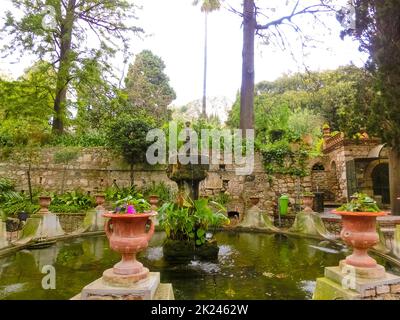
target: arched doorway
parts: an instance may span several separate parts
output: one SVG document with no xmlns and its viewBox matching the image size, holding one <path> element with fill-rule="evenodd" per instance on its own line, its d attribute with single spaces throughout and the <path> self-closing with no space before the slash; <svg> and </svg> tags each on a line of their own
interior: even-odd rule
<svg viewBox="0 0 400 320">
<path fill-rule="evenodd" d="M 371 176 L 373 184 L 373 189 L 374 195 L 378 195 L 382 196 L 382 203 L 385 204 L 390 204 L 390 200 L 389 177 L 389 168 L 387 163 L 383 163 L 376 165 L 372 172 Z"/>
</svg>

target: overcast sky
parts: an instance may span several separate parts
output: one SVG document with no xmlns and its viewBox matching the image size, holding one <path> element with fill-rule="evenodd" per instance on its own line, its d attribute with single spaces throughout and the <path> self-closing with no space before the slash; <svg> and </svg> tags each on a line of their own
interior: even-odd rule
<svg viewBox="0 0 400 320">
<path fill-rule="evenodd" d="M 131 43 L 135 54 L 144 49 L 150 49 L 156 54 L 162 57 L 166 65 L 166 71 L 177 94 L 175 105 L 182 105 L 190 101 L 200 98 L 202 94 L 203 66 L 204 17 L 199 8 L 192 6 L 192 0 L 140 0 L 135 2 L 142 4 L 143 9 L 137 12 L 139 18 L 138 25 L 144 28 L 148 35 L 142 40 L 133 37 Z M 362 67 L 366 57 L 358 51 L 358 44 L 350 39 L 343 41 L 339 38 L 340 28 L 334 17 L 327 17 L 323 19 L 332 29 L 331 33 L 323 32 L 321 27 L 304 22 L 304 30 L 317 35 L 321 42 L 316 49 L 310 49 L 305 57 L 300 51 L 294 38 L 290 38 L 293 44 L 296 60 L 289 54 L 289 50 L 283 51 L 276 48 L 258 43 L 256 47 L 256 81 L 267 80 L 273 80 L 285 73 L 295 72 L 303 70 L 305 64 L 312 70 L 333 69 L 351 62 Z M 225 96 L 234 100 L 237 91 L 240 87 L 241 76 L 242 30 L 240 17 L 224 9 L 209 15 L 209 35 L 208 96 Z M 20 63 L 12 64 L 10 58 L 0 60 L 0 71 L 9 73 L 16 77 L 22 74 L 23 70 L 34 61 L 31 57 L 25 57 Z M 268 0 L 269 5 L 276 3 L 284 12 L 283 0 Z M 12 8 L 9 0 L 1 0 L 3 8 Z M 118 58 L 115 62 L 116 69 L 124 69 Z M 4 9 L 0 14 L 4 18 Z M 230 2 L 239 4 L 238 0 Z"/>
</svg>

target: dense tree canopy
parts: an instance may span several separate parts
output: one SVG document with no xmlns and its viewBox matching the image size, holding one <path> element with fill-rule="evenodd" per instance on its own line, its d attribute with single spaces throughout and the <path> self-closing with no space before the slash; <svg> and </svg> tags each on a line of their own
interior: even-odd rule
<svg viewBox="0 0 400 320">
<path fill-rule="evenodd" d="M 22 54 L 31 53 L 39 59 L 49 62 L 56 74 L 56 86 L 53 101 L 54 114 L 52 123 L 54 132 L 63 133 L 68 107 L 67 94 L 71 81 L 77 78 L 87 59 L 95 59 L 104 70 L 109 69 L 110 57 L 114 56 L 118 49 L 128 50 L 128 40 L 127 36 L 129 32 L 139 32 L 140 29 L 127 23 L 135 18 L 134 13 L 134 5 L 128 0 L 91 0 L 87 1 L 75 0 L 40 0 L 36 1 L 12 0 L 13 5 L 21 14 L 22 18 L 17 18 L 18 14 L 8 11 L 2 31 L 2 35 L 8 40 L 2 51 L 12 54 L 19 50 Z"/>
<path fill-rule="evenodd" d="M 148 50 L 144 50 L 136 56 L 134 63 L 129 68 L 127 76 L 125 80 L 126 84 L 126 91 L 128 96 L 128 100 L 132 107 L 145 110 L 159 120 L 164 120 L 168 119 L 168 112 L 167 107 L 176 97 L 175 91 L 173 89 L 170 85 L 168 76 L 164 72 L 166 66 L 162 59 Z"/>
<path fill-rule="evenodd" d="M 54 73 L 48 65 L 43 63 L 38 63 L 26 70 L 25 74 L 19 80 L 12 80 L 0 79 L 0 119 L 0 146 L 7 147 L 27 145 L 29 143 L 44 143 L 48 137 L 50 126 L 50 121 L 53 114 L 52 109 L 54 89 Z"/>
<path fill-rule="evenodd" d="M 351 112 L 363 106 L 367 106 L 371 95 L 370 78 L 365 70 L 352 66 L 345 66 L 337 69 L 321 72 L 311 72 L 303 74 L 298 73 L 291 75 L 286 75 L 274 81 L 264 81 L 255 85 L 255 128 L 260 130 L 265 117 L 265 113 L 269 113 L 268 109 L 283 105 L 294 111 L 298 108 L 302 110 L 307 109 L 323 117 L 333 130 L 339 130 L 348 132 L 351 135 L 359 131 L 360 127 L 365 121 L 364 114 Z M 237 99 L 230 114 L 228 123 L 236 128 L 239 124 L 239 99 Z"/>
</svg>

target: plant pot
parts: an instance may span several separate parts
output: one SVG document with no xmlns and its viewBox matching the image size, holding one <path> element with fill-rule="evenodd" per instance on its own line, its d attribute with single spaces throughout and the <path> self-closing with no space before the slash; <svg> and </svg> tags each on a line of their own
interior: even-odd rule
<svg viewBox="0 0 400 320">
<path fill-rule="evenodd" d="M 39 201 L 40 209 L 38 213 L 44 214 L 49 213 L 48 207 L 50 206 L 52 200 L 50 196 L 39 196 Z"/>
<path fill-rule="evenodd" d="M 311 212 L 313 211 L 314 195 L 307 195 L 302 197 L 302 201 L 304 208 L 304 212 Z"/>
<path fill-rule="evenodd" d="M 96 205 L 98 206 L 102 206 L 105 202 L 105 195 L 101 194 L 97 194 L 96 196 L 95 194 Z"/>
<path fill-rule="evenodd" d="M 150 213 L 136 214 L 122 214 L 106 213 L 102 215 L 109 219 L 105 225 L 105 231 L 109 241 L 111 249 L 118 252 L 122 255 L 122 260 L 113 266 L 113 274 L 126 276 L 129 275 L 130 282 L 136 282 L 147 277 L 149 273 L 148 269 L 143 267 L 141 263 L 136 260 L 136 254 L 146 249 L 150 240 L 154 233 L 154 224 L 150 218 L 154 215 Z M 150 223 L 150 229 L 146 232 L 146 226 Z M 105 277 L 106 271 L 103 275 L 103 280 Z"/>
<path fill-rule="evenodd" d="M 249 198 L 252 206 L 256 206 L 259 202 L 260 198 L 256 196 L 253 196 Z"/>
<path fill-rule="evenodd" d="M 149 198 L 149 202 L 151 205 L 152 210 L 155 211 L 157 208 L 157 206 L 159 202 L 159 196 L 157 195 L 150 195 Z"/>
<path fill-rule="evenodd" d="M 342 216 L 342 229 L 340 235 L 343 241 L 349 246 L 353 248 L 353 253 L 345 259 L 346 264 L 356 267 L 367 268 L 375 268 L 378 266 L 376 260 L 369 256 L 367 252 L 369 249 L 379 242 L 379 236 L 376 230 L 376 218 L 387 214 L 383 212 L 356 212 L 338 211 L 334 210 L 333 212 Z"/>
</svg>

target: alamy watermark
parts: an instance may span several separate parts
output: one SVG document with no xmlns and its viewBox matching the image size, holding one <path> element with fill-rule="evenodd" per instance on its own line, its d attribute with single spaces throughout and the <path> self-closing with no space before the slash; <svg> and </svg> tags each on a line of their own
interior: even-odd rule
<svg viewBox="0 0 400 320">
<path fill-rule="evenodd" d="M 237 129 L 232 130 L 228 129 L 219 130 L 217 129 L 201 129 L 200 134 L 188 127 L 178 132 L 178 124 L 172 121 L 169 125 L 168 135 L 162 129 L 154 129 L 149 131 L 146 137 L 146 142 L 153 142 L 147 150 L 146 155 L 147 162 L 152 165 L 159 164 L 175 164 L 179 163 L 184 164 L 235 164 L 235 173 L 238 175 L 248 175 L 252 173 L 254 169 L 254 129 L 243 130 Z M 179 147 L 181 141 L 181 146 Z"/>
<path fill-rule="evenodd" d="M 50 290 L 48 289 L 55 290 L 56 288 L 56 271 L 54 266 L 50 265 L 44 265 L 42 268 L 41 273 L 46 274 L 42 279 L 41 284 L 43 289 L 46 290 Z"/>
</svg>

